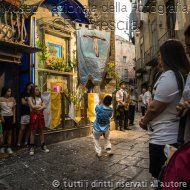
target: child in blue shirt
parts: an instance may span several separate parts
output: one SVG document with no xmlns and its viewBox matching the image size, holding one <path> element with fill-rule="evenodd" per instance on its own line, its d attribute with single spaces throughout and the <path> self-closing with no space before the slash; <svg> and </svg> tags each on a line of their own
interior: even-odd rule
<svg viewBox="0 0 190 190">
<path fill-rule="evenodd" d="M 102 155 L 102 148 L 101 148 L 99 140 L 100 140 L 100 136 L 103 135 L 105 140 L 105 148 L 106 152 L 110 155 L 112 155 L 110 139 L 110 130 L 109 132 L 110 124 L 110 118 L 111 118 L 113 113 L 113 109 L 110 107 L 112 103 L 112 97 L 108 95 L 106 96 L 105 96 L 103 100 L 103 104 L 97 105 L 95 109 L 96 115 L 96 119 L 93 126 L 93 139 L 95 146 L 96 153 L 97 157 L 101 157 Z"/>
</svg>

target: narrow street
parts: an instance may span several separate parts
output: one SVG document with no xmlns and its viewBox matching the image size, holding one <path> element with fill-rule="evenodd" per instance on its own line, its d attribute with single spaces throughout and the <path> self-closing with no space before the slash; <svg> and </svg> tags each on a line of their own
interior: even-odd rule
<svg viewBox="0 0 190 190">
<path fill-rule="evenodd" d="M 161 179 L 159 185 L 171 189 L 188 185 L 190 180 L 189 175 L 189 152 L 180 146 L 190 141 L 189 119 L 190 97 L 190 2 L 186 0 L 79 0 L 1 0 L 0 11 L 0 190 L 52 190 L 56 189 L 65 190 L 135 190 L 139 189 L 152 190 L 158 188 L 158 179 Z M 172 148 L 163 149 L 165 145 L 171 145 L 180 148 L 175 154 Z M 101 139 L 102 148 L 106 149 L 101 157 L 101 149 L 99 145 L 99 133 L 103 133 Z M 115 119 L 122 130 L 116 130 Z M 94 123 L 94 135 L 92 132 L 91 123 Z M 163 165 L 167 165 L 168 170 L 162 170 Z M 93 136 L 96 144 L 96 153 L 94 148 Z M 159 177 L 160 171 L 164 171 L 163 176 Z M 129 129 L 128 123 L 135 124 Z M 149 154 L 149 134 L 151 138 Z M 107 142 L 104 148 L 104 143 L 103 135 Z M 143 113 L 135 113 L 136 109 Z M 142 114 L 144 116 L 139 123 Z M 149 167 L 152 175 L 149 174 Z M 109 137 L 111 137 L 111 147 Z"/>
<path fill-rule="evenodd" d="M 116 189 L 120 190 L 123 189 L 138 189 L 138 187 L 144 189 L 151 189 L 149 181 L 151 177 L 148 172 L 148 135 L 137 126 L 137 120 L 136 125 L 133 130 L 124 132 L 116 131 L 112 131 L 111 134 L 114 155 L 110 157 L 105 154 L 102 158 L 98 159 L 95 155 L 94 148 L 92 140 L 92 136 L 72 140 L 52 145 L 49 146 L 51 152 L 47 154 L 43 153 L 38 149 L 33 157 L 28 155 L 27 149 L 20 150 L 14 157 L 5 158 L 0 160 L 0 189 L 3 190 L 9 189 L 20 190 L 50 190 L 58 188 L 59 189 L 98 189 L 96 190 L 107 189 L 111 190 Z M 135 184 L 141 186 L 133 187 L 135 186 L 124 182 L 138 182 L 142 184 Z"/>
</svg>

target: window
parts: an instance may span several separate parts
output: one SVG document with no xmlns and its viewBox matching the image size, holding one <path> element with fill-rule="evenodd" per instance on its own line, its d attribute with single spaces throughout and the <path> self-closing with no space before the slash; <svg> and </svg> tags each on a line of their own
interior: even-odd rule
<svg viewBox="0 0 190 190">
<path fill-rule="evenodd" d="M 125 56 L 123 56 L 123 62 L 126 63 L 127 63 L 127 57 Z"/>
<path fill-rule="evenodd" d="M 175 9 L 175 2 L 174 0 L 170 0 L 166 3 L 166 7 L 167 13 L 166 11 L 167 26 L 169 33 L 169 38 L 174 38 L 175 36 L 175 29 L 176 17 L 176 13 L 173 11 L 171 10 Z"/>
</svg>

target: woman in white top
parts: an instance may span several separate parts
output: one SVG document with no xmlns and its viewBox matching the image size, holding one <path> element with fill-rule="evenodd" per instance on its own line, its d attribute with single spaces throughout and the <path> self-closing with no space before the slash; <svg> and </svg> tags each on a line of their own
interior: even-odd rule
<svg viewBox="0 0 190 190">
<path fill-rule="evenodd" d="M 34 155 L 34 142 L 35 138 L 36 130 L 39 130 L 39 134 L 41 143 L 41 147 L 42 151 L 47 152 L 45 153 L 49 152 L 45 144 L 44 135 L 44 130 L 45 124 L 43 111 L 46 107 L 46 106 L 41 97 L 41 94 L 39 89 L 38 86 L 35 86 L 32 88 L 31 97 L 28 98 L 28 102 L 30 109 L 30 127 L 31 131 L 30 140 L 30 148 L 29 153 L 30 155 Z"/>
<path fill-rule="evenodd" d="M 0 151 L 1 153 L 5 153 L 5 146 L 7 143 L 7 153 L 12 154 L 13 152 L 11 148 L 12 138 L 12 133 L 14 125 L 16 121 L 15 113 L 16 111 L 15 107 L 16 103 L 15 99 L 12 96 L 12 92 L 11 88 L 5 87 L 2 90 L 0 100 L 0 112 L 1 120 L 3 128 L 3 145 Z"/>
<path fill-rule="evenodd" d="M 144 95 L 145 97 L 146 106 L 148 107 L 150 103 L 152 100 L 151 87 L 148 87 L 148 89 L 145 93 Z"/>
<path fill-rule="evenodd" d="M 149 106 L 147 111 L 145 117 L 141 119 L 140 124 L 141 128 L 148 129 L 150 138 L 149 145 L 149 150 L 150 162 L 149 171 L 154 178 L 158 178 L 160 171 L 166 160 L 164 153 L 164 148 L 166 144 L 177 146 L 177 140 L 179 125 L 179 118 L 176 116 L 177 114 L 176 106 L 181 99 L 184 86 L 184 76 L 187 75 L 190 70 L 190 66 L 182 44 L 178 41 L 174 40 L 167 40 L 160 48 L 160 63 L 162 66 L 163 72 L 157 81 L 154 86 L 153 93 L 153 99 Z"/>
</svg>

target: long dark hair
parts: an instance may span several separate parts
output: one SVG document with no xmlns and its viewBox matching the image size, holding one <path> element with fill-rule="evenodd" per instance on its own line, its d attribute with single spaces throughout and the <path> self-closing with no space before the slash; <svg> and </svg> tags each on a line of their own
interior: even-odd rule
<svg viewBox="0 0 190 190">
<path fill-rule="evenodd" d="M 185 50 L 181 42 L 176 40 L 168 40 L 160 47 L 160 51 L 162 59 L 165 65 L 168 70 L 172 70 L 175 74 L 178 85 L 178 87 L 181 92 L 182 93 L 184 86 L 184 82 L 183 77 L 186 77 L 188 74 L 190 70 L 190 65 L 188 59 L 186 55 Z"/>
<path fill-rule="evenodd" d="M 2 89 L 1 93 L 1 97 L 4 97 L 9 89 L 11 89 L 11 97 L 12 95 L 12 89 L 9 87 L 4 86 Z"/>
<path fill-rule="evenodd" d="M 33 99 L 36 105 L 35 94 L 35 89 L 39 87 L 36 85 L 34 85 L 31 89 L 30 94 Z M 41 97 L 41 91 L 39 94 L 39 98 L 41 98 L 42 103 L 43 101 Z"/>
<path fill-rule="evenodd" d="M 27 93 L 28 86 L 32 85 L 33 83 L 32 82 L 28 82 L 26 85 L 24 90 L 23 93 Z M 30 92 L 31 92 L 31 91 L 30 90 Z"/>
<path fill-rule="evenodd" d="M 185 31 L 184 34 L 185 36 L 190 37 L 190 24 Z"/>
<path fill-rule="evenodd" d="M 31 88 L 30 95 L 31 93 L 31 97 L 35 98 L 35 89 L 39 87 L 36 85 L 35 85 Z M 41 92 L 39 95 L 40 99 L 41 97 Z"/>
</svg>

